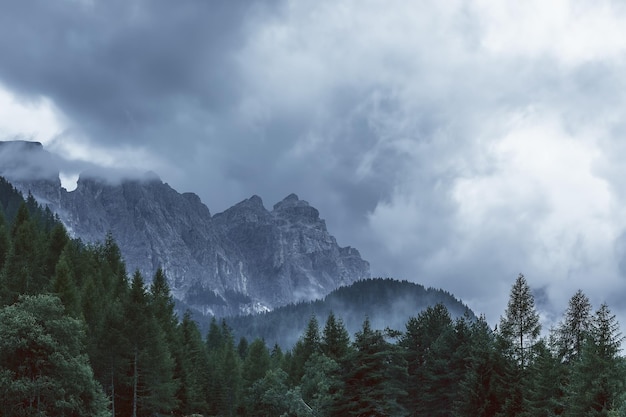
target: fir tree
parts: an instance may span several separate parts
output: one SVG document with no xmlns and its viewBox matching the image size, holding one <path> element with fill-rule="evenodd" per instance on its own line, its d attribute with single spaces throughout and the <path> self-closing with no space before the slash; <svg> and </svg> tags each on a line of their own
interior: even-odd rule
<svg viewBox="0 0 626 417">
<path fill-rule="evenodd" d="M 407 390 L 408 394 L 405 400 L 405 405 L 411 414 L 419 413 L 423 404 L 422 400 L 427 387 L 425 362 L 434 343 L 444 333 L 452 330 L 452 320 L 446 307 L 441 303 L 426 309 L 417 316 L 409 319 L 406 325 L 406 330 L 399 343 L 403 349 L 407 364 L 408 379 Z"/>
<path fill-rule="evenodd" d="M 521 273 L 516 280 L 511 290 L 510 296 L 505 315 L 500 321 L 500 334 L 510 347 L 510 354 L 513 359 L 521 369 L 525 369 L 530 363 L 531 353 L 534 345 L 540 333 L 541 327 L 539 320 L 539 316 L 535 309 L 534 302 L 534 298 L 524 276 Z"/>
<path fill-rule="evenodd" d="M 581 354 L 584 342 L 587 338 L 591 329 L 592 320 L 591 305 L 586 295 L 579 289 L 569 301 L 568 307 L 565 313 L 565 317 L 556 330 L 556 340 L 558 355 L 565 363 L 570 363 L 578 360 Z"/>
<path fill-rule="evenodd" d="M 593 319 L 591 332 L 583 346 L 580 359 L 574 365 L 568 390 L 565 412 L 565 416 L 606 416 L 617 401 L 624 388 L 624 378 L 626 377 L 623 360 L 618 356 L 622 339 L 617 321 L 606 304 L 602 304 L 596 313 Z"/>
<path fill-rule="evenodd" d="M 331 310 L 327 319 L 323 332 L 321 342 L 321 350 L 327 357 L 337 362 L 341 362 L 349 352 L 350 344 L 350 337 L 342 321 L 337 319 Z"/>
<path fill-rule="evenodd" d="M 191 319 L 191 315 L 188 311 L 184 314 L 182 322 L 178 329 L 180 335 L 179 338 L 181 347 L 177 361 L 176 376 L 180 382 L 176 396 L 178 404 L 178 409 L 183 415 L 202 414 L 208 409 L 208 405 L 206 401 L 206 392 L 208 388 L 209 378 L 209 358 L 196 323 Z"/>
<path fill-rule="evenodd" d="M 355 334 L 354 351 L 349 360 L 350 368 L 345 377 L 345 383 L 344 396 L 333 411 L 333 415 L 370 416 L 403 416 L 407 414 L 401 403 L 406 395 L 404 388 L 406 381 L 406 364 L 397 348 L 385 341 L 382 332 L 371 328 L 369 319 L 366 319 L 361 330 Z"/>
</svg>

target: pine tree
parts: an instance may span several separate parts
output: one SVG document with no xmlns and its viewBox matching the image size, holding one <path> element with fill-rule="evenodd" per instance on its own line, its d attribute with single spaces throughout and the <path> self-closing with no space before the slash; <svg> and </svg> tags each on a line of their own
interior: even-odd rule
<svg viewBox="0 0 626 417">
<path fill-rule="evenodd" d="M 224 342 L 222 346 L 217 364 L 217 381 L 218 385 L 214 388 L 217 395 L 217 408 L 218 414 L 230 417 L 235 415 L 242 401 L 242 391 L 243 381 L 241 367 L 241 361 L 236 351 L 232 335 L 229 331 L 223 334 Z"/>
<path fill-rule="evenodd" d="M 453 405 L 455 416 L 464 417 L 494 417 L 500 411 L 503 400 L 499 388 L 503 369 L 496 350 L 495 336 L 483 316 L 478 319 L 470 326 L 471 340 L 469 355 L 469 365 L 459 384 L 458 398 Z"/>
<path fill-rule="evenodd" d="M 544 340 L 540 340 L 535 346 L 534 361 L 530 366 L 527 379 L 525 382 L 525 387 L 526 396 L 524 406 L 525 411 L 522 417 L 545 417 L 561 415 L 564 408 L 563 397 L 564 393 L 563 390 L 565 375 L 565 366 L 561 362 L 557 356 L 553 355 L 552 350 Z"/>
<path fill-rule="evenodd" d="M 180 334 L 179 338 L 181 347 L 177 364 L 176 374 L 180 382 L 177 393 L 178 409 L 183 415 L 202 414 L 208 409 L 208 405 L 206 401 L 206 392 L 208 388 L 209 378 L 209 357 L 196 324 L 191 318 L 191 315 L 188 310 L 184 315 L 178 330 Z"/>
<path fill-rule="evenodd" d="M 559 357 L 566 363 L 570 363 L 579 360 L 584 342 L 589 335 L 591 328 L 592 318 L 590 301 L 582 291 L 578 290 L 569 301 L 568 307 L 563 320 L 556 329 L 556 340 Z"/>
<path fill-rule="evenodd" d="M 530 363 L 532 349 L 540 333 L 541 327 L 539 320 L 539 316 L 535 309 L 534 298 L 524 276 L 521 273 L 516 280 L 511 290 L 510 296 L 505 315 L 500 321 L 500 334 L 510 347 L 510 352 L 511 356 L 520 369 L 525 369 Z"/>
<path fill-rule="evenodd" d="M 304 373 L 304 367 L 309 358 L 315 353 L 321 352 L 321 338 L 319 330 L 319 324 L 314 314 L 310 319 L 308 323 L 303 336 L 297 342 L 293 349 L 292 365 L 289 371 L 289 377 L 290 385 L 298 385 Z"/>
<path fill-rule="evenodd" d="M 270 368 L 270 355 L 264 341 L 257 338 L 249 346 L 247 354 L 242 366 L 242 375 L 244 382 L 244 388 L 248 388 L 255 382 L 265 376 L 265 374 Z"/>
<path fill-rule="evenodd" d="M 48 237 L 46 255 L 44 265 L 44 274 L 48 277 L 52 277 L 55 273 L 56 267 L 58 262 L 65 247 L 69 241 L 69 237 L 63 225 L 59 223 L 56 223 L 51 230 Z"/>
<path fill-rule="evenodd" d="M 626 376 L 623 360 L 618 356 L 622 339 L 617 321 L 606 304 L 602 304 L 594 316 L 590 335 L 583 345 L 580 359 L 575 363 L 568 388 L 566 406 L 564 415 L 569 416 L 585 415 L 590 416 L 607 416 L 609 412 L 618 399 L 624 388 L 624 380 Z"/>
<path fill-rule="evenodd" d="M 34 223 L 31 219 L 25 203 L 21 204 L 11 230 L 11 237 L 12 245 L 7 257 L 3 277 L 5 293 L 3 302 L 9 304 L 15 302 L 20 294 L 38 294 L 47 289 L 48 280 L 43 275 L 41 242 L 41 237 Z"/>
<path fill-rule="evenodd" d="M 55 270 L 53 282 L 53 291 L 56 293 L 63 303 L 68 313 L 74 317 L 79 317 L 81 313 L 80 304 L 80 297 L 79 293 L 72 270 L 70 266 L 70 262 L 67 255 L 62 255 L 57 263 Z"/>
<path fill-rule="evenodd" d="M 354 352 L 349 360 L 351 366 L 344 379 L 345 386 L 343 398 L 333 411 L 333 415 L 370 416 L 403 416 L 407 414 L 401 403 L 406 395 L 404 388 L 406 381 L 406 363 L 397 347 L 386 342 L 381 331 L 371 329 L 370 320 L 366 319 L 361 330 L 355 334 Z"/>
<path fill-rule="evenodd" d="M 442 417 L 451 415 L 453 406 L 456 400 L 460 382 L 470 364 L 469 359 L 471 336 L 468 322 L 464 319 L 458 319 L 453 326 L 446 327 L 432 344 L 426 355 L 425 361 L 422 367 L 423 384 L 420 390 L 420 396 L 416 406 L 416 415 L 432 417 L 440 416 Z"/>
<path fill-rule="evenodd" d="M 6 261 L 6 259 L 10 249 L 10 244 L 9 235 L 7 230 L 6 225 L 2 216 L 0 212 L 0 273 L 1 273 Z"/>
<path fill-rule="evenodd" d="M 403 349 L 407 363 L 408 380 L 406 401 L 405 406 L 412 414 L 419 413 L 422 406 L 422 399 L 427 388 L 425 363 L 434 343 L 444 333 L 452 330 L 452 320 L 446 307 L 441 303 L 434 306 L 430 306 L 415 317 L 410 318 L 406 325 L 406 330 L 399 343 Z"/>
<path fill-rule="evenodd" d="M 148 295 L 145 291 L 143 278 L 137 270 L 133 276 L 128 303 L 126 308 L 127 326 L 127 335 L 131 348 L 129 352 L 130 372 L 130 392 L 131 396 L 130 407 L 131 415 L 134 417 L 156 413 L 168 413 L 176 407 L 175 400 L 176 384 L 173 378 L 174 363 L 168 348 L 166 337 L 158 324 L 149 307 Z"/>
<path fill-rule="evenodd" d="M 339 363 L 348 354 L 350 347 L 350 337 L 341 319 L 337 319 L 331 310 L 327 319 L 323 332 L 321 340 L 321 350 L 327 357 Z"/>
</svg>

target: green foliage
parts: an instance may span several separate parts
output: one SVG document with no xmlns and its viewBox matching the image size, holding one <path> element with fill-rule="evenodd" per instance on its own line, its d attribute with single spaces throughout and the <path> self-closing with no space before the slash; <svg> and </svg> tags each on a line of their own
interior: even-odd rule
<svg viewBox="0 0 626 417">
<path fill-rule="evenodd" d="M 588 336 L 591 329 L 592 322 L 591 305 L 589 300 L 585 294 L 579 289 L 569 301 L 568 307 L 562 322 L 561 322 L 556 330 L 556 341 L 559 358 L 564 362 L 569 363 L 577 361 L 580 357 L 584 343 Z"/>
<path fill-rule="evenodd" d="M 626 416 L 626 362 L 620 354 L 621 336 L 616 318 L 605 304 L 592 316 L 590 302 L 580 290 L 573 296 L 563 318 L 549 340 L 539 339 L 539 323 L 530 289 L 522 275 L 515 282 L 497 333 L 491 330 L 484 319 L 464 314 L 466 308 L 448 293 L 401 281 L 371 279 L 337 290 L 321 301 L 290 306 L 252 318 L 210 320 L 206 340 L 188 312 L 179 321 L 164 271 L 159 268 L 148 288 L 138 271 L 129 279 L 120 251 L 110 232 L 101 244 L 87 245 L 71 240 L 49 211 L 38 206 L 31 195 L 26 201 L 0 177 L 0 416 L 80 415 L 111 416 L 193 415 L 230 416 L 240 415 L 316 417 L 339 416 L 568 416 Z M 385 322 L 392 312 L 402 317 L 408 308 L 414 316 L 399 326 Z M 277 343 L 279 330 L 294 334 L 283 346 Z M 367 312 L 374 312 L 377 322 L 361 321 Z M 340 308 L 344 305 L 357 306 L 352 312 Z M 318 319 L 326 320 L 321 332 Z M 391 325 L 385 332 L 374 330 Z"/>
<path fill-rule="evenodd" d="M 524 276 L 520 274 L 512 287 L 509 300 L 505 314 L 500 321 L 500 334 L 508 346 L 509 353 L 512 359 L 516 362 L 520 369 L 525 369 L 530 363 L 532 351 L 540 333 L 541 327 L 539 320 L 539 316 L 535 309 L 534 302 L 534 298 Z"/>
<path fill-rule="evenodd" d="M 85 332 L 81 322 L 64 314 L 63 306 L 58 298 L 48 295 L 22 296 L 17 303 L 0 309 L 0 404 L 1 416 L 51 416 L 62 415 L 103 416 L 107 415 L 107 402 L 99 385 L 94 378 L 84 347 Z"/>
<path fill-rule="evenodd" d="M 404 388 L 406 384 L 406 364 L 398 347 L 390 344 L 385 340 L 381 331 L 372 329 L 369 320 L 366 319 L 361 330 L 355 334 L 354 350 L 349 360 L 350 366 L 347 370 L 344 381 L 345 385 L 343 397 L 333 411 L 333 415 L 370 416 L 402 416 L 408 414 L 401 404 L 407 394 Z"/>
<path fill-rule="evenodd" d="M 607 416 L 612 407 L 619 402 L 619 395 L 623 392 L 625 373 L 624 360 L 618 356 L 619 349 L 622 339 L 616 319 L 606 304 L 602 304 L 593 318 L 591 331 L 583 346 L 579 360 L 574 363 L 570 383 L 567 389 L 566 407 L 564 415 L 569 416 L 579 415 L 598 416 Z"/>
<path fill-rule="evenodd" d="M 379 329 L 389 327 L 393 329 L 402 329 L 407 318 L 412 316 L 440 302 L 445 305 L 452 317 L 461 317 L 469 310 L 466 306 L 447 292 L 439 289 L 427 288 L 415 283 L 391 279 L 374 278 L 356 282 L 348 287 L 340 287 L 321 300 L 300 303 L 280 307 L 270 312 L 246 316 L 230 317 L 226 319 L 236 337 L 246 337 L 250 340 L 261 338 L 270 346 L 277 343 L 284 349 L 291 348 L 305 331 L 311 317 L 315 316 L 320 323 L 324 323 L 332 313 L 342 319 L 342 324 L 349 334 L 353 334 L 360 329 L 362 323 L 366 316 L 370 317 L 372 326 Z M 210 318 L 204 326 L 209 326 Z"/>
<path fill-rule="evenodd" d="M 332 311 L 331 311 L 326 322 L 322 336 L 321 347 L 322 352 L 329 358 L 337 362 L 339 362 L 344 359 L 349 352 L 350 348 L 350 337 L 341 319 L 337 319 Z"/>
</svg>

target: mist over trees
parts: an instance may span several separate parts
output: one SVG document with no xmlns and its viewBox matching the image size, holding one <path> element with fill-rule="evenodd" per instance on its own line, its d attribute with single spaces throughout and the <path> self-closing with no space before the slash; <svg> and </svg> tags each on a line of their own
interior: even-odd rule
<svg viewBox="0 0 626 417">
<path fill-rule="evenodd" d="M 607 304 L 594 308 L 581 290 L 574 294 L 558 325 L 541 338 L 538 314 L 526 279 L 522 274 L 513 282 L 508 304 L 496 329 L 491 329 L 483 317 L 453 313 L 443 303 L 435 301 L 406 319 L 400 328 L 379 329 L 371 324 L 377 318 L 363 316 L 357 329 L 349 332 L 341 313 L 332 310 L 323 317 L 311 313 L 294 344 L 285 347 L 259 338 L 235 334 L 228 321 L 213 319 L 203 333 L 189 313 L 177 317 L 165 274 L 159 269 L 148 286 L 140 272 L 128 273 L 116 243 L 109 234 L 100 245 L 86 245 L 70 238 L 61 224 L 30 197 L 25 200 L 0 177 L 0 416 L 154 416 L 158 415 L 261 416 L 626 416 L 626 363 L 620 349 L 622 338 L 619 325 Z M 388 281 L 371 281 L 381 295 Z M 365 291 L 361 303 L 376 302 Z"/>
</svg>

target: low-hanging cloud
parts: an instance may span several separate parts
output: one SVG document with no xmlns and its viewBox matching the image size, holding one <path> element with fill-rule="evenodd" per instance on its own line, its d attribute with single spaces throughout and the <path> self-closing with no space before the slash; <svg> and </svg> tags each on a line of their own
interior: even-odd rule
<svg viewBox="0 0 626 417">
<path fill-rule="evenodd" d="M 400 0 L 382 3 L 373 1 L 232 2 L 115 0 L 50 2 L 8 1 L 0 18 L 0 84 L 15 97 L 54 108 L 58 133 L 41 142 L 68 159 L 113 168 L 152 169 L 178 190 L 197 192 L 214 213 L 256 193 L 271 203 L 294 191 L 319 209 L 340 244 L 358 247 L 377 275 L 408 279 L 450 290 L 494 323 L 504 309 L 510 286 L 520 271 L 558 312 L 579 286 L 597 303 L 624 295 L 625 188 L 623 184 L 625 147 L 626 45 L 622 32 L 626 11 L 615 1 L 498 2 L 461 0 L 414 2 Z"/>
</svg>

